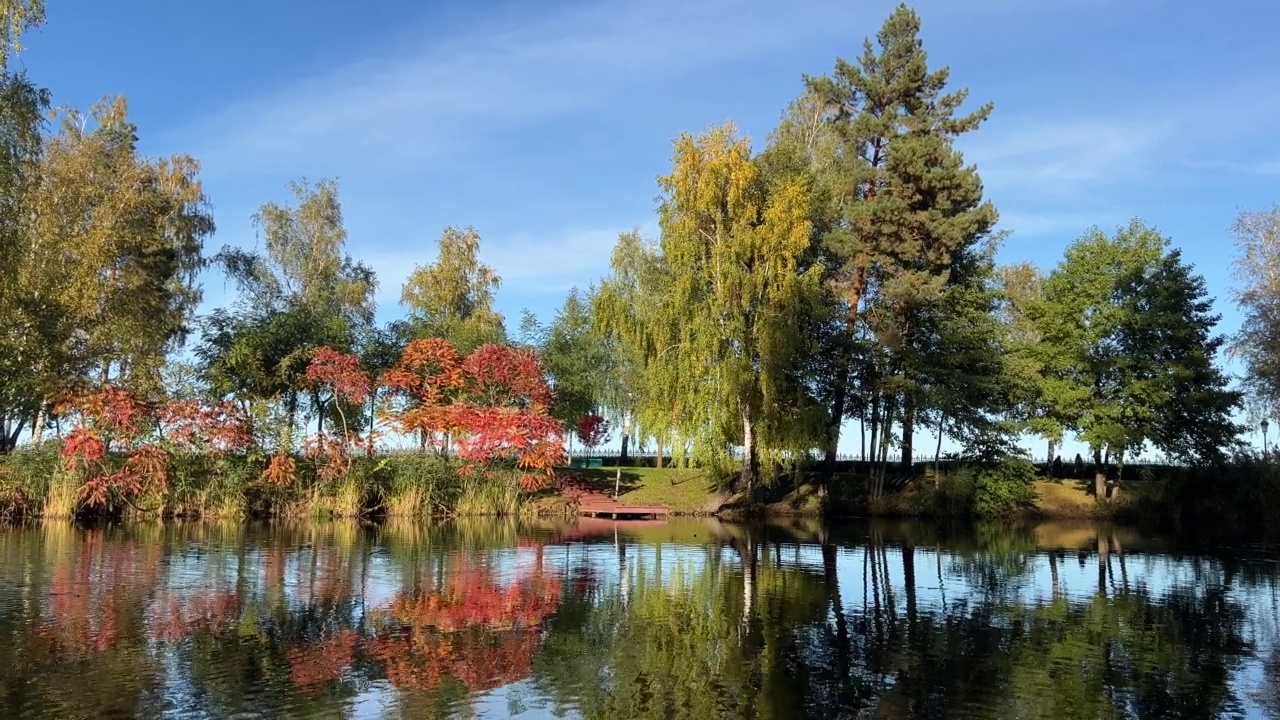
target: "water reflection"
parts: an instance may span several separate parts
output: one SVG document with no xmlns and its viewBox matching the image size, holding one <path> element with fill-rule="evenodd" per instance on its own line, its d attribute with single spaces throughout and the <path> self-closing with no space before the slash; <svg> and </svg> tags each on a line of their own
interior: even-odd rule
<svg viewBox="0 0 1280 720">
<path fill-rule="evenodd" d="M 691 520 L 654 524 L 588 520 L 527 527 L 496 521 L 439 526 L 167 524 L 85 528 L 53 524 L 0 531 L 0 717 L 452 717 L 715 718 L 719 717 L 1130 718 L 1280 717 L 1280 603 L 1277 599 L 1277 547 L 1265 544 L 1201 550 L 1112 528 L 1059 524 L 1020 529 L 871 524 L 830 527 L 811 521 L 755 527 Z"/>
</svg>

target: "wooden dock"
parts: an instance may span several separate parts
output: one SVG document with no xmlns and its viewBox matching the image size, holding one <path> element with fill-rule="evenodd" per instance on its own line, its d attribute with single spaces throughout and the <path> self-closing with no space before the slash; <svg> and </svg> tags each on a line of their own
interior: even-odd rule
<svg viewBox="0 0 1280 720">
<path fill-rule="evenodd" d="M 661 505 L 647 506 L 639 506 L 625 505 L 606 495 L 595 493 L 585 493 L 578 496 L 578 515 L 619 518 L 624 517 L 664 517 L 670 514 L 670 508 Z"/>
</svg>

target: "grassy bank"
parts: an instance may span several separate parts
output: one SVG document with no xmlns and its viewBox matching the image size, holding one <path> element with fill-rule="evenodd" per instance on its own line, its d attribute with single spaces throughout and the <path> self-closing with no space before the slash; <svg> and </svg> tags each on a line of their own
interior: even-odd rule
<svg viewBox="0 0 1280 720">
<path fill-rule="evenodd" d="M 785 477 L 751 497 L 721 492 L 724 482 L 701 470 L 622 468 L 619 501 L 634 505 L 664 504 L 680 514 L 716 514 L 723 518 L 747 517 L 800 518 L 824 516 L 902 518 L 962 518 L 1114 521 L 1155 524 L 1164 527 L 1200 527 L 1268 524 L 1280 511 L 1280 468 L 1246 458 L 1223 467 L 1208 469 L 1164 467 L 1142 479 L 1124 482 L 1110 499 L 1098 501 L 1092 493 L 1092 480 L 1037 478 L 1027 466 L 1012 469 L 957 468 L 936 478 L 929 474 L 892 480 L 883 496 L 869 501 L 870 477 L 855 473 L 838 474 L 827 497 L 822 497 L 812 476 L 802 476 L 798 484 Z M 613 493 L 616 468 L 572 471 L 601 492 Z"/>
<path fill-rule="evenodd" d="M 1121 483 L 1117 496 L 1099 503 L 1091 493 L 1091 480 L 1037 478 L 1031 466 L 1018 460 L 985 467 L 955 467 L 938 475 L 890 478 L 881 497 L 870 499 L 871 478 L 858 472 L 839 475 L 824 498 L 810 475 L 781 479 L 751 495 L 724 493 L 725 479 L 699 469 L 615 468 L 561 470 L 558 479 L 612 495 L 616 485 L 622 504 L 665 505 L 677 514 L 718 515 L 723 518 L 851 516 L 895 518 L 943 518 L 1071 520 L 1112 520 L 1194 528 L 1267 524 L 1280 513 L 1280 467 L 1246 458 L 1216 469 L 1168 468 L 1139 480 Z M 563 516 L 573 513 L 574 502 L 561 495 L 554 484 L 536 491 L 522 490 L 514 467 L 469 473 L 435 456 L 410 454 L 354 459 L 339 472 L 298 456 L 287 482 L 271 481 L 264 474 L 268 459 L 250 456 L 189 455 L 172 457 L 164 483 L 137 496 L 110 495 L 104 508 L 90 509 L 83 502 L 80 477 L 64 468 L 56 444 L 0 455 L 0 519 L 87 517 L 94 514 L 118 517 L 230 519 L 273 517 L 300 518 L 379 518 Z"/>
</svg>

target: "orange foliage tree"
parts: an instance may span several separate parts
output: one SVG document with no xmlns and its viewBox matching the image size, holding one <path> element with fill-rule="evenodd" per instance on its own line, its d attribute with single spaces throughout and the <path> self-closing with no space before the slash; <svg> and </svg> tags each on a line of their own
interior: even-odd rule
<svg viewBox="0 0 1280 720">
<path fill-rule="evenodd" d="M 317 462 L 317 477 L 322 481 L 331 481 L 340 478 L 350 470 L 352 450 L 362 443 L 366 445 L 366 453 L 372 456 L 375 440 L 372 433 L 363 441 L 358 432 L 353 432 L 348 423 L 343 405 L 359 407 L 368 401 L 374 390 L 373 378 L 364 369 L 358 356 L 323 347 L 315 352 L 305 372 L 305 381 L 317 392 L 321 406 L 319 412 L 323 413 L 323 407 L 332 407 L 337 410 L 341 426 L 339 431 L 326 436 L 323 432 L 304 441 L 303 453 Z"/>
<path fill-rule="evenodd" d="M 108 385 L 98 389 L 64 396 L 55 406 L 55 413 L 70 419 L 72 427 L 60 450 L 65 468 L 77 473 L 82 483 L 77 497 L 87 507 L 103 507 L 112 494 L 126 500 L 166 488 L 172 452 L 205 452 L 228 453 L 242 452 L 253 442 L 247 420 L 235 404 L 224 402 L 208 404 L 193 400 L 175 400 L 162 404 L 151 403 L 131 392 Z"/>
<path fill-rule="evenodd" d="M 522 470 L 521 486 L 531 488 L 541 486 L 564 457 L 562 425 L 550 416 L 553 395 L 537 353 L 494 344 L 484 345 L 463 359 L 446 340 L 436 338 L 411 342 L 398 365 L 384 375 L 383 382 L 400 399 L 392 412 L 392 423 L 400 432 L 416 433 L 425 439 L 446 435 L 455 438 L 458 457 L 465 461 L 464 472 L 475 466 L 511 460 Z"/>
<path fill-rule="evenodd" d="M 456 399 L 463 382 L 461 360 L 456 350 L 448 341 L 438 338 L 429 338 L 409 342 L 397 364 L 383 375 L 381 383 L 391 391 L 393 402 L 390 422 L 398 432 L 420 436 L 423 446 L 451 430 L 448 408 Z"/>
</svg>

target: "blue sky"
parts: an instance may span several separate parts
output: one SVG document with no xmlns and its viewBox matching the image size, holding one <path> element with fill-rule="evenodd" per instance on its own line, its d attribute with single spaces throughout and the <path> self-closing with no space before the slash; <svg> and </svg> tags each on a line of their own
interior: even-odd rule
<svg viewBox="0 0 1280 720">
<path fill-rule="evenodd" d="M 731 119 L 760 144 L 801 86 L 801 74 L 828 73 L 837 55 L 853 58 L 896 3 L 880 1 L 779 3 L 759 0 L 447 3 L 225 0 L 213 4 L 141 0 L 125 3 L 50 0 L 48 25 L 28 36 L 20 63 L 63 104 L 84 107 L 105 94 L 127 95 L 146 154 L 190 153 L 200 159 L 220 230 L 209 246 L 256 244 L 250 216 L 263 201 L 287 201 L 289 179 L 335 177 L 340 181 L 352 253 L 378 271 L 380 318 L 395 316 L 400 283 L 415 263 L 430 262 L 444 226 L 473 224 L 482 236 L 482 256 L 505 278 L 498 302 L 513 328 L 525 306 L 547 318 L 572 285 L 586 285 L 604 273 L 615 235 L 634 226 L 653 233 L 657 176 L 668 168 L 672 137 Z M 1228 296 L 1231 244 L 1228 227 L 1238 208 L 1259 209 L 1280 201 L 1280 144 L 1273 133 L 1280 117 L 1280 85 L 1271 48 L 1280 8 L 1255 0 L 1197 3 L 1180 0 L 930 0 L 917 3 L 932 64 L 951 66 L 954 85 L 970 87 L 974 102 L 995 101 L 991 122 L 961 145 L 977 165 L 1011 235 L 1000 258 L 1052 266 L 1068 243 L 1094 223 L 1109 229 L 1137 215 L 1167 233 L 1206 277 L 1229 332 L 1237 323 Z M 206 305 L 220 305 L 232 289 L 214 274 L 206 282 Z"/>
</svg>

